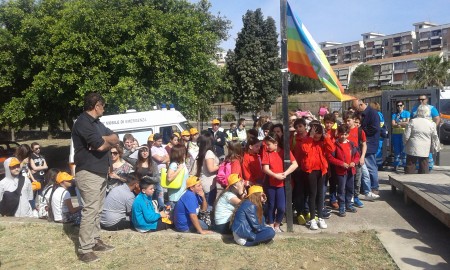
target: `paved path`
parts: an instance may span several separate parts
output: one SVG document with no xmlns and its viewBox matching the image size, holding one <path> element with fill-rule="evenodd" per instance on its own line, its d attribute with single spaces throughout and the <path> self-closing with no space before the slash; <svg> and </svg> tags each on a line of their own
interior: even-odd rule
<svg viewBox="0 0 450 270">
<path fill-rule="evenodd" d="M 400 269 L 450 269 L 450 230 L 438 220 L 431 215 L 419 206 L 414 204 L 410 205 L 405 205 L 403 201 L 403 196 L 400 190 L 395 194 L 391 192 L 391 187 L 388 181 L 388 175 L 394 173 L 390 172 L 380 172 L 380 192 L 381 200 L 373 202 L 364 202 L 366 207 L 359 209 L 357 214 L 347 213 L 347 217 L 341 218 L 334 213 L 327 221 L 328 229 L 324 230 L 312 231 L 303 226 L 295 225 L 294 230 L 295 232 L 308 234 L 329 233 L 333 234 L 343 232 L 366 230 L 376 230 L 378 233 L 378 237 L 392 257 Z M 441 173 L 443 168 L 439 168 Z"/>
</svg>

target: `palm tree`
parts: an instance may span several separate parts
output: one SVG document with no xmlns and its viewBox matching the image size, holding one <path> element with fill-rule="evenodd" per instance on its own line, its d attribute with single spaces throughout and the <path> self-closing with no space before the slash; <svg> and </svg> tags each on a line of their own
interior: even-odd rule
<svg viewBox="0 0 450 270">
<path fill-rule="evenodd" d="M 442 89 L 450 77 L 449 71 L 450 67 L 450 62 L 437 55 L 433 55 L 419 61 L 417 63 L 418 70 L 416 76 L 417 85 L 422 88 L 431 87 L 438 87 Z"/>
</svg>

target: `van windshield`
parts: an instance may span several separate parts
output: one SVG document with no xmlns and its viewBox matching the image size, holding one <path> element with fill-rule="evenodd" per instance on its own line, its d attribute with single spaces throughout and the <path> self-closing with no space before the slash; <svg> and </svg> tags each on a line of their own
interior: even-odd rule
<svg viewBox="0 0 450 270">
<path fill-rule="evenodd" d="M 190 122 L 186 121 L 184 122 L 180 122 L 180 126 L 184 129 L 182 130 L 189 130 L 193 127 L 188 123 Z"/>
</svg>

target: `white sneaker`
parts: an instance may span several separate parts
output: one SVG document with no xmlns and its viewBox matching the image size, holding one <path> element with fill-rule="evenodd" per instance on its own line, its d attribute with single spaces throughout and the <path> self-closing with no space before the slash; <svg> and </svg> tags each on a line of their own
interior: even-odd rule
<svg viewBox="0 0 450 270">
<path fill-rule="evenodd" d="M 380 196 L 375 194 L 371 192 L 369 192 L 369 193 L 365 195 L 365 200 L 372 201 L 376 200 L 380 198 Z"/>
<path fill-rule="evenodd" d="M 310 230 L 318 230 L 318 228 L 317 221 L 314 219 L 313 218 L 310 222 Z"/>
<path fill-rule="evenodd" d="M 328 228 L 327 227 L 327 224 L 326 224 L 324 219 L 320 218 L 319 217 L 318 224 L 319 228 L 324 229 Z"/>
<path fill-rule="evenodd" d="M 32 212 L 33 218 L 39 218 L 39 215 L 37 210 L 35 208 Z"/>
</svg>

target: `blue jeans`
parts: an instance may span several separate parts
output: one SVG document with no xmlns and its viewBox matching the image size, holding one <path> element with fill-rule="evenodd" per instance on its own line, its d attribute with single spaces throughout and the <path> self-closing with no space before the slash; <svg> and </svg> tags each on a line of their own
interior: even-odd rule
<svg viewBox="0 0 450 270">
<path fill-rule="evenodd" d="M 383 162 L 383 155 L 382 150 L 384 138 L 381 138 L 380 136 L 378 148 L 377 150 L 376 157 L 377 166 L 382 166 Z"/>
<path fill-rule="evenodd" d="M 158 206 L 164 206 L 164 193 L 162 188 L 159 182 L 154 185 L 155 190 L 153 196 L 152 196 L 153 198 L 151 199 L 154 199 L 158 201 Z"/>
<path fill-rule="evenodd" d="M 352 173 L 348 171 L 346 175 L 337 175 L 336 177 L 338 181 L 338 191 L 337 191 L 339 203 L 340 206 L 347 206 L 352 203 L 351 202 L 352 197 L 354 193 L 354 175 L 350 174 Z"/>
<path fill-rule="evenodd" d="M 268 189 L 268 222 L 269 224 L 273 224 L 275 222 L 279 224 L 280 224 L 283 218 L 285 212 L 286 206 L 286 200 L 285 191 L 284 187 L 275 187 L 269 186 Z M 275 215 L 275 210 L 276 212 L 276 218 Z"/>
<path fill-rule="evenodd" d="M 232 232 L 230 227 L 230 223 L 229 221 L 224 224 L 214 225 L 213 230 L 221 234 L 231 234 Z"/>
<path fill-rule="evenodd" d="M 206 193 L 205 191 L 205 197 L 207 201 L 208 207 L 207 211 L 212 211 L 212 209 L 214 205 L 216 199 L 217 193 L 217 188 L 213 188 L 215 189 L 210 190 L 210 192 Z"/>
<path fill-rule="evenodd" d="M 365 163 L 367 167 L 369 173 L 370 179 L 370 185 L 371 189 L 373 189 L 378 190 L 379 186 L 378 177 L 378 167 L 376 161 L 376 154 L 374 153 L 372 154 L 366 154 L 365 159 Z"/>
<path fill-rule="evenodd" d="M 208 230 L 209 228 L 209 227 L 204 221 L 199 219 L 198 221 L 200 226 L 202 229 L 203 230 Z M 191 225 L 189 228 L 189 230 L 183 232 L 190 232 L 197 233 L 197 230 L 194 225 Z"/>
<path fill-rule="evenodd" d="M 369 172 L 367 167 L 366 162 L 365 164 L 361 166 L 361 173 L 360 184 L 361 192 L 365 195 L 367 195 L 370 191 L 371 193 L 371 184 Z"/>
<path fill-rule="evenodd" d="M 395 167 L 400 166 L 406 167 L 406 155 L 403 150 L 404 149 L 403 140 L 403 134 L 392 134 L 391 139 L 392 137 L 392 143 L 394 154 L 395 159 L 394 160 L 394 164 L 393 164 Z"/>
<path fill-rule="evenodd" d="M 248 239 L 245 244 L 245 246 L 253 246 L 257 245 L 261 243 L 268 242 L 274 238 L 275 236 L 275 231 L 270 227 L 265 227 L 265 228 L 260 231 L 261 232 L 257 232 L 254 240 L 250 240 Z"/>
</svg>

